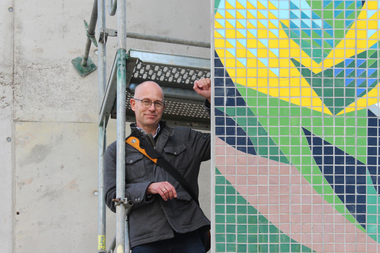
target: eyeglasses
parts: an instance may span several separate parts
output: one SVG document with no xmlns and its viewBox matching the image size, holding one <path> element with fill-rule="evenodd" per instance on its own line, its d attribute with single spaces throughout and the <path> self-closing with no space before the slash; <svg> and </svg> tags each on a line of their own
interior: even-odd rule
<svg viewBox="0 0 380 253">
<path fill-rule="evenodd" d="M 143 99 L 143 100 L 135 98 L 134 99 L 134 100 L 139 101 L 141 102 L 142 106 L 146 108 L 150 108 L 152 104 L 153 103 L 155 108 L 158 109 L 162 109 L 164 105 L 164 103 L 159 101 L 153 102 L 151 100 Z"/>
</svg>

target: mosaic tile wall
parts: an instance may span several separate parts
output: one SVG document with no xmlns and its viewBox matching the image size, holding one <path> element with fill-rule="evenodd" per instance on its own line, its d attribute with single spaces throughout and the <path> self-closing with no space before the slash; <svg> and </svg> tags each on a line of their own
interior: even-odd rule
<svg viewBox="0 0 380 253">
<path fill-rule="evenodd" d="M 213 45 L 215 50 L 214 62 L 215 126 L 215 186 L 214 197 L 215 207 L 213 216 L 215 241 L 214 252 L 380 252 L 379 201 L 380 130 L 379 107 L 379 1 L 303 0 L 215 0 Z"/>
</svg>

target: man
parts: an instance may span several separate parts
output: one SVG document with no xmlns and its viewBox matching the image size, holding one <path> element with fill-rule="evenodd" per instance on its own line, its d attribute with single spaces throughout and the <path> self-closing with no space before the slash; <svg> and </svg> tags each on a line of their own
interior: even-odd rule
<svg viewBox="0 0 380 253">
<path fill-rule="evenodd" d="M 133 253 L 146 252 L 160 252 L 201 253 L 205 252 L 201 239 L 202 231 L 210 230 L 210 222 L 198 205 L 176 180 L 163 169 L 154 163 L 133 147 L 126 145 L 126 198 L 133 202 L 133 207 L 129 217 L 129 225 L 130 245 Z M 201 162 L 210 159 L 210 135 L 195 131 L 189 128 L 181 127 L 172 128 L 164 123 L 161 119 L 165 107 L 163 90 L 156 82 L 148 81 L 137 86 L 134 96 L 130 101 L 131 107 L 135 114 L 136 123 L 131 125 L 131 135 L 141 139 L 149 140 L 151 144 L 188 182 L 197 196 L 199 195 L 198 176 Z M 105 180 L 106 204 L 115 213 L 115 206 L 113 201 L 116 197 L 116 141 L 108 147 L 106 154 Z M 210 106 L 211 88 L 211 79 L 202 79 L 195 82 L 193 89 L 200 95 L 206 98 L 206 106 Z"/>
</svg>

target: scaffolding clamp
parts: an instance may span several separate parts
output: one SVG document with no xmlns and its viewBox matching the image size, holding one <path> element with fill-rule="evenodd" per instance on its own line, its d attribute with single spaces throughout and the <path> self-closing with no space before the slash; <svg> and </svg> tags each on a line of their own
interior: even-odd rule
<svg viewBox="0 0 380 253">
<path fill-rule="evenodd" d="M 118 199 L 113 199 L 113 202 L 115 202 L 115 206 L 121 205 L 121 204 L 125 206 L 126 208 L 129 205 L 133 206 L 133 205 L 132 201 L 127 199 L 127 198 L 122 199 L 120 198 L 116 198 Z"/>
<path fill-rule="evenodd" d="M 117 30 L 105 28 L 103 29 L 102 30 L 99 35 L 99 42 L 102 43 L 106 43 L 108 38 L 108 36 L 115 37 L 117 37 Z"/>
<path fill-rule="evenodd" d="M 84 20 L 84 23 L 87 37 L 91 40 L 94 45 L 94 46 L 98 47 L 97 40 L 96 42 L 95 34 L 89 34 L 88 29 L 89 25 L 88 27 L 88 24 L 86 20 Z"/>
</svg>

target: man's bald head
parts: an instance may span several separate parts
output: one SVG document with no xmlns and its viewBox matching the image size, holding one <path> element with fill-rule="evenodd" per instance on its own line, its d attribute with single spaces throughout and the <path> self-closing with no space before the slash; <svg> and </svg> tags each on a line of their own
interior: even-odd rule
<svg viewBox="0 0 380 253">
<path fill-rule="evenodd" d="M 145 89 L 149 89 L 150 90 L 152 89 L 156 91 L 156 92 L 160 92 L 162 95 L 162 101 L 164 100 L 164 96 L 162 88 L 156 83 L 152 81 L 145 81 L 137 86 L 135 90 L 134 97 L 136 98 L 140 98 L 141 95 Z"/>
</svg>

